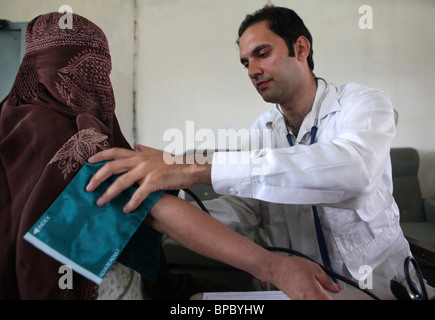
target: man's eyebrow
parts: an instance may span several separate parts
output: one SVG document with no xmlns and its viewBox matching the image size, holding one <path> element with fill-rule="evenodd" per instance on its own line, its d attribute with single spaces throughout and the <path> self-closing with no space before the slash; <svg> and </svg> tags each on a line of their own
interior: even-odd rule
<svg viewBox="0 0 435 320">
<path fill-rule="evenodd" d="M 252 50 L 251 55 L 254 54 L 258 53 L 260 51 L 265 48 L 270 47 L 272 46 L 269 44 L 261 44 L 259 45 Z"/>
<path fill-rule="evenodd" d="M 251 51 L 250 55 L 254 55 L 256 54 L 265 48 L 271 47 L 271 45 L 269 44 L 260 44 Z M 242 64 L 244 64 L 246 63 L 248 59 L 246 58 L 241 58 L 240 60 Z"/>
</svg>

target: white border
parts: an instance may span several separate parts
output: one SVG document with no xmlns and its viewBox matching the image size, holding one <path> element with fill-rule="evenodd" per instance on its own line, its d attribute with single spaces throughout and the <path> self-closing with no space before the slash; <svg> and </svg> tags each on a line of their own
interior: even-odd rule
<svg viewBox="0 0 435 320">
<path fill-rule="evenodd" d="M 99 285 L 103 279 L 69 259 L 33 235 L 29 231 L 24 235 L 24 239 L 31 243 L 37 248 L 41 250 L 56 260 L 69 266 L 75 271 L 92 281 Z"/>
</svg>

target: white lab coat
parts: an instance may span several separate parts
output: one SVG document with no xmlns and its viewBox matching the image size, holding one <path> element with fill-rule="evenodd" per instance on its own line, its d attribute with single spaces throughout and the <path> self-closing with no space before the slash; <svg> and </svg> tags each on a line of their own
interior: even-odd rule
<svg viewBox="0 0 435 320">
<path fill-rule="evenodd" d="M 318 131 L 315 144 L 310 145 L 310 130 L 314 123 L 316 106 L 325 89 L 324 81 L 318 81 L 318 87 L 312 111 L 304 119 L 294 147 L 289 147 L 282 115 L 273 107 L 255 121 L 251 128 L 251 147 L 247 141 L 243 149 L 247 151 L 214 154 L 212 169 L 212 183 L 216 192 L 227 196 L 206 202 L 206 206 L 214 217 L 242 234 L 249 234 L 262 220 L 268 237 L 268 245 L 293 248 L 321 262 L 312 215 L 311 205 L 317 205 L 333 269 L 340 274 L 359 280 L 367 273 L 367 266 L 373 270 L 373 287 L 389 287 L 390 280 L 395 276 L 403 273 L 403 261 L 411 252 L 399 225 L 399 211 L 392 195 L 392 183 L 391 162 L 389 154 L 396 127 L 396 114 L 388 97 L 384 92 L 353 83 L 343 84 L 328 84 L 328 90 L 320 107 Z M 263 138 L 262 131 L 270 135 L 271 139 Z M 257 134 L 259 140 L 252 138 Z"/>
</svg>

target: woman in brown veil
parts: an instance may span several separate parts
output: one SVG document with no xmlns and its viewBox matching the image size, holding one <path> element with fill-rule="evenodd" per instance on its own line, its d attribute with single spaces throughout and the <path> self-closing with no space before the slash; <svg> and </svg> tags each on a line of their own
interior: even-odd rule
<svg viewBox="0 0 435 320">
<path fill-rule="evenodd" d="M 114 111 L 115 103 L 113 91 L 109 76 L 111 71 L 111 59 L 107 40 L 102 30 L 90 21 L 74 13 L 72 30 L 59 28 L 60 13 L 51 13 L 36 17 L 28 24 L 25 39 L 25 54 L 11 91 L 0 105 L 0 153 L 1 157 L 0 230 L 3 247 L 0 253 L 0 296 L 10 298 L 40 298 L 51 299 L 70 298 L 89 299 L 97 297 L 97 287 L 91 282 L 75 274 L 74 283 L 77 290 L 61 290 L 58 284 L 60 264 L 23 240 L 23 236 L 61 192 L 84 164 L 89 155 L 112 146 L 130 147 L 120 130 Z"/>
</svg>

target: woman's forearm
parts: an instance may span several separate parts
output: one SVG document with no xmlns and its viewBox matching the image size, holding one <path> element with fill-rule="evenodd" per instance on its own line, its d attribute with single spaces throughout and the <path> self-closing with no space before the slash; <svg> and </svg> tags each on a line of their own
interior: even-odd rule
<svg viewBox="0 0 435 320">
<path fill-rule="evenodd" d="M 326 274 L 315 264 L 305 259 L 284 257 L 272 253 L 259 246 L 225 226 L 193 205 L 181 199 L 169 195 L 165 195 L 155 204 L 146 222 L 155 229 L 170 236 L 184 246 L 200 254 L 223 262 L 250 273 L 255 277 L 261 280 L 273 283 L 292 298 L 304 297 L 300 290 L 305 291 L 305 298 L 330 298 L 323 290 L 322 285 L 327 289 L 334 291 L 336 287 Z"/>
<path fill-rule="evenodd" d="M 259 272 L 255 270 L 255 263 L 258 263 L 261 255 L 257 251 L 263 251 L 262 254 L 270 254 L 267 251 L 259 247 L 254 243 L 236 233 L 193 205 L 181 199 L 165 195 L 155 206 L 151 212 L 152 219 L 149 224 L 157 230 L 170 236 L 184 246 L 200 254 L 232 265 L 240 269 L 245 270 L 260 278 Z"/>
</svg>

